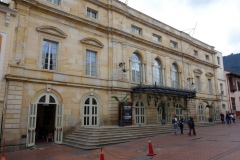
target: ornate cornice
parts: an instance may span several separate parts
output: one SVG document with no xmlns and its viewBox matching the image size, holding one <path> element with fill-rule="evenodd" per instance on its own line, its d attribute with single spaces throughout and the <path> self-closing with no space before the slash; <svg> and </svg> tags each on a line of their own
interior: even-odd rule
<svg viewBox="0 0 240 160">
<path fill-rule="evenodd" d="M 17 11 L 8 7 L 1 5 L 0 6 L 0 12 L 2 12 L 6 13 L 5 24 L 7 27 L 9 24 L 11 15 L 15 17 L 17 15 Z"/>
</svg>

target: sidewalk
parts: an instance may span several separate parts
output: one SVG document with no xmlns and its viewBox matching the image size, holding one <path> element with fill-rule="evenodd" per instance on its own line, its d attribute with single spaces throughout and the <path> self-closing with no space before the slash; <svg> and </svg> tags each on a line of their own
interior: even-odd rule
<svg viewBox="0 0 240 160">
<path fill-rule="evenodd" d="M 197 136 L 188 136 L 186 129 L 184 135 L 181 135 L 179 131 L 177 135 L 173 134 L 166 134 L 158 135 L 154 137 L 150 137 L 152 142 L 153 148 L 156 155 L 152 157 L 147 157 L 148 151 L 148 138 L 134 140 L 130 142 L 113 145 L 104 147 L 103 149 L 105 160 L 146 160 L 150 159 L 157 160 L 161 159 L 162 160 L 223 160 L 228 159 L 235 160 L 239 160 L 240 154 L 240 136 L 239 138 L 240 128 L 239 119 L 237 119 L 235 125 L 220 124 L 215 126 L 205 127 L 196 128 Z M 7 160 L 89 160 L 99 160 L 99 156 L 100 150 L 84 150 L 76 148 L 66 146 L 62 145 L 58 145 L 51 143 L 43 143 L 45 144 L 36 145 L 35 149 L 9 153 L 6 153 L 5 156 Z"/>
</svg>

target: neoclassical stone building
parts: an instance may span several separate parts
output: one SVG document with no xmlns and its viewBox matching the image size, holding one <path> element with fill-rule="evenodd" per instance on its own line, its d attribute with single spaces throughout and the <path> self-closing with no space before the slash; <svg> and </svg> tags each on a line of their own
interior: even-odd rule
<svg viewBox="0 0 240 160">
<path fill-rule="evenodd" d="M 74 130 L 76 126 L 86 127 L 91 126 L 101 126 L 118 125 L 119 111 L 117 102 L 111 96 L 122 98 L 129 94 L 132 114 L 125 116 L 131 119 L 130 125 L 142 124 L 140 125 L 159 124 L 163 118 L 169 124 L 173 115 L 177 114 L 178 118 L 192 116 L 198 122 L 206 122 L 211 116 L 203 101 L 214 102 L 215 107 L 220 104 L 216 73 L 217 69 L 214 47 L 197 40 L 189 35 L 131 8 L 117 0 L 82 0 L 76 1 L 62 0 L 16 0 L 16 7 L 18 11 L 18 20 L 9 72 L 5 77 L 9 83 L 6 103 L 4 131 L 4 136 L 9 140 L 25 140 L 28 146 L 34 145 L 36 137 L 42 129 L 47 133 L 54 132 L 55 143 L 61 143 L 64 135 Z M 17 100 L 13 97 L 23 97 Z"/>
</svg>

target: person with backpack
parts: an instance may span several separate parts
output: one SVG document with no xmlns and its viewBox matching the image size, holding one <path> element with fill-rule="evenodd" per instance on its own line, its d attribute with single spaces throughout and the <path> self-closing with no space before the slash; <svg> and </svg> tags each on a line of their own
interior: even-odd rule
<svg viewBox="0 0 240 160">
<path fill-rule="evenodd" d="M 183 134 L 184 123 L 184 119 L 182 117 L 179 122 L 179 126 L 181 131 L 181 134 Z"/>
<path fill-rule="evenodd" d="M 175 136 L 177 133 L 176 133 L 178 130 L 178 125 L 177 121 L 177 117 L 176 114 L 172 120 L 172 122 L 174 129 Z"/>
<path fill-rule="evenodd" d="M 191 136 L 191 132 L 193 129 L 193 134 L 196 135 L 195 128 L 195 126 L 194 121 L 192 117 L 191 116 L 188 122 L 189 130 L 189 131 L 188 135 Z"/>
</svg>

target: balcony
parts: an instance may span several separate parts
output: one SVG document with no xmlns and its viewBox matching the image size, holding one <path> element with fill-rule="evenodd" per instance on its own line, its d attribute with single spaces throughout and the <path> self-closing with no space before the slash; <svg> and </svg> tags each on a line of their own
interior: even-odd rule
<svg viewBox="0 0 240 160">
<path fill-rule="evenodd" d="M 236 85 L 234 85 L 230 84 L 230 91 L 233 92 L 237 91 L 237 89 Z"/>
</svg>

